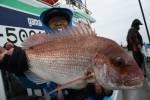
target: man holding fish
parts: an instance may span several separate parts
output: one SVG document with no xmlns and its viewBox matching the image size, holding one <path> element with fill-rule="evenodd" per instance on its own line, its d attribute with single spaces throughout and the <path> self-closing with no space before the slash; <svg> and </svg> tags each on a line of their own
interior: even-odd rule
<svg viewBox="0 0 150 100">
<path fill-rule="evenodd" d="M 143 84 L 144 77 L 142 72 L 136 63 L 131 56 L 126 53 L 118 44 L 111 40 L 103 37 L 99 37 L 89 28 L 87 26 L 81 25 L 71 28 L 67 27 L 67 24 L 72 25 L 68 22 L 72 20 L 67 19 L 67 23 L 64 17 L 54 17 L 47 14 L 52 12 L 47 11 L 42 13 L 54 20 L 46 19 L 42 17 L 45 24 L 45 29 L 51 34 L 38 34 L 30 37 L 24 41 L 22 45 L 27 56 L 29 61 L 28 62 L 30 66 L 29 70 L 36 75 L 46 81 L 51 81 L 56 83 L 60 85 L 55 91 L 67 88 L 79 90 L 86 87 L 89 82 L 95 83 L 100 85 L 105 88 L 110 89 L 126 89 L 138 87 Z M 5 52 L 7 51 L 1 48 L 0 57 Z M 56 24 L 55 22 L 62 22 L 58 20 L 63 19 L 62 23 Z M 54 8 L 55 12 L 58 8 Z M 57 12 L 56 16 L 60 16 Z M 50 29 L 54 28 L 56 31 Z M 69 13 L 68 9 L 66 13 Z M 63 30 L 67 28 L 69 30 Z M 66 17 L 67 18 L 70 16 Z"/>
</svg>

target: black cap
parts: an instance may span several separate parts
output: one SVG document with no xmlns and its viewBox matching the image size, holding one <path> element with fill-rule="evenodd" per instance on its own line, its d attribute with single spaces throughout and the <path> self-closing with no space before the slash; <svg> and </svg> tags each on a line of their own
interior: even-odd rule
<svg viewBox="0 0 150 100">
<path fill-rule="evenodd" d="M 135 21 L 134 19 L 131 26 L 134 27 L 132 26 L 137 26 L 142 25 L 141 21 L 139 19 L 135 19 Z"/>
<path fill-rule="evenodd" d="M 73 14 L 72 11 L 66 8 L 52 8 L 50 9 L 49 9 L 43 12 L 40 17 L 41 20 L 44 25 L 48 26 L 48 21 L 52 18 L 56 16 L 64 16 L 67 20 L 69 24 L 71 23 Z"/>
</svg>

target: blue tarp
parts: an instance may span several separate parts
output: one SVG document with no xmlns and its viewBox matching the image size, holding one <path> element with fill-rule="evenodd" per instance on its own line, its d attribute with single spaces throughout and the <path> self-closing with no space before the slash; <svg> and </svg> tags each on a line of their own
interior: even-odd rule
<svg viewBox="0 0 150 100">
<path fill-rule="evenodd" d="M 112 100 L 111 96 L 106 96 L 102 99 L 105 100 Z M 85 100 L 96 100 L 91 97 L 89 97 Z"/>
<path fill-rule="evenodd" d="M 146 48 L 150 48 L 150 44 L 146 44 L 145 46 Z"/>
<path fill-rule="evenodd" d="M 109 96 L 110 97 L 106 96 L 105 96 L 103 100 L 111 100 L 113 99 Z"/>
</svg>

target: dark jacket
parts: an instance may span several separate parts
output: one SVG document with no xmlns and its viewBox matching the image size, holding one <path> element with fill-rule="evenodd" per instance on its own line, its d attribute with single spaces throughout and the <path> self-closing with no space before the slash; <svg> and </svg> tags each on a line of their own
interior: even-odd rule
<svg viewBox="0 0 150 100">
<path fill-rule="evenodd" d="M 7 71 L 11 73 L 13 73 L 18 76 L 22 76 L 26 70 L 27 71 L 29 68 L 28 59 L 24 50 L 20 47 L 14 46 L 14 50 L 12 55 L 11 56 L 7 55 L 6 54 L 0 64 L 0 69 L 6 70 Z"/>
<path fill-rule="evenodd" d="M 143 41 L 142 37 L 138 31 L 138 30 L 133 27 L 131 28 L 130 28 L 128 32 L 127 39 L 126 38 L 127 42 L 127 46 L 128 50 L 132 50 L 132 51 L 136 50 L 138 51 L 141 49 L 138 48 L 138 44 L 139 45 L 143 46 Z"/>
</svg>

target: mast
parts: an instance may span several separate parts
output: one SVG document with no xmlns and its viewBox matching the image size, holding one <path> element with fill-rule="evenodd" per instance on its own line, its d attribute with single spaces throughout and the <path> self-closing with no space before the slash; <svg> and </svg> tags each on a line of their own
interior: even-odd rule
<svg viewBox="0 0 150 100">
<path fill-rule="evenodd" d="M 86 0 L 85 1 L 85 7 L 87 7 L 87 3 Z"/>
<path fill-rule="evenodd" d="M 146 21 L 144 13 L 141 2 L 142 1 L 138 0 L 139 2 L 140 7 L 142 15 L 144 22 L 147 33 L 149 41 L 150 44 L 150 37 L 149 32 Z"/>
</svg>

